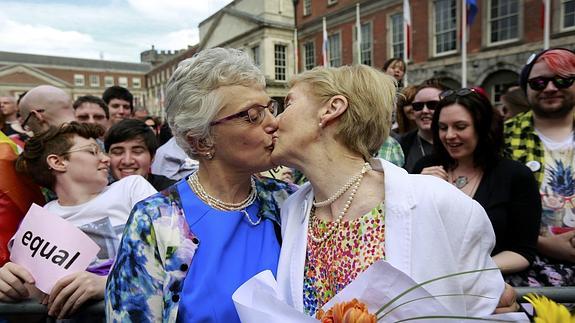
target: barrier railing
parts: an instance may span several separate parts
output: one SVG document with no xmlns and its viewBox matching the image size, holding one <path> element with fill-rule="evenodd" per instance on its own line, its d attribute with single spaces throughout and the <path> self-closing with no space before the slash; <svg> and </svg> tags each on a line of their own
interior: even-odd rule
<svg viewBox="0 0 575 323">
<path fill-rule="evenodd" d="M 535 288 L 529 287 L 518 287 L 516 288 L 518 302 L 523 303 L 527 302 L 522 297 L 530 293 L 533 293 L 545 296 L 559 303 L 575 303 L 575 287 L 539 287 Z M 43 315 L 47 314 L 47 307 L 32 300 L 28 300 L 17 303 L 4 303 L 0 302 L 0 318 L 8 315 L 12 316 L 19 315 Z M 104 314 L 104 304 L 103 300 L 98 302 L 90 303 L 83 307 L 81 311 L 76 315 L 88 315 L 92 318 L 101 317 L 103 320 Z"/>
</svg>

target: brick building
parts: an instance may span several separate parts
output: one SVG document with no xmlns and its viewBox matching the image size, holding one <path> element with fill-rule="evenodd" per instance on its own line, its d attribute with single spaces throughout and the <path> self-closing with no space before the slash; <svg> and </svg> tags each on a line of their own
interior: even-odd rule
<svg viewBox="0 0 575 323">
<path fill-rule="evenodd" d="M 146 63 L 131 63 L 63 57 L 6 52 L 0 52 L 0 93 L 16 96 L 36 86 L 44 84 L 51 85 L 61 88 L 68 92 L 73 99 L 86 94 L 101 96 L 106 88 L 113 85 L 118 85 L 128 88 L 134 95 L 135 107 L 146 106 L 146 97 L 145 84 L 146 72 L 150 70 L 151 65 Z"/>
<path fill-rule="evenodd" d="M 355 31 L 356 17 L 356 4 L 360 3 L 361 39 L 361 63 L 380 68 L 387 58 L 403 56 L 403 0 L 295 0 L 295 22 L 298 34 L 299 63 L 298 67 L 300 71 L 322 64 L 322 21 L 325 16 L 328 36 L 328 60 L 332 66 L 355 63 L 358 59 L 357 40 Z M 542 9 L 541 0 L 477 0 L 479 9 L 468 35 L 467 74 L 468 86 L 482 86 L 490 95 L 493 101 L 497 102 L 502 91 L 511 84 L 517 83 L 518 74 L 529 56 L 543 47 Z M 442 78 L 450 87 L 460 87 L 461 83 L 461 18 L 462 0 L 410 0 L 412 25 L 411 42 L 411 56 L 408 62 L 408 81 L 415 84 L 432 77 Z M 551 0 L 551 46 L 573 48 L 575 44 L 575 0 Z"/>
</svg>

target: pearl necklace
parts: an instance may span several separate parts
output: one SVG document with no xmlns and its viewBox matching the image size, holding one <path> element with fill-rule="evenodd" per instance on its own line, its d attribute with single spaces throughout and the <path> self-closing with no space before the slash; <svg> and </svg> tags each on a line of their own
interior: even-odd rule
<svg viewBox="0 0 575 323">
<path fill-rule="evenodd" d="M 238 203 L 230 203 L 222 201 L 208 194 L 199 181 L 198 173 L 196 172 L 189 176 L 187 180 L 190 187 L 197 195 L 200 199 L 215 209 L 227 211 L 241 211 L 250 224 L 254 226 L 258 225 L 262 221 L 260 216 L 256 222 L 252 221 L 246 209 L 249 206 L 254 202 L 257 197 L 257 192 L 254 179 L 251 177 L 251 187 L 250 192 L 244 200 Z"/>
<path fill-rule="evenodd" d="M 361 172 L 351 177 L 348 182 L 337 191 L 329 198 L 324 201 L 316 202 L 314 198 L 313 207 L 321 207 L 330 205 L 334 202 L 340 197 L 356 183 L 360 180 L 367 171 L 371 170 L 370 164 L 366 162 L 363 165 Z"/>
<path fill-rule="evenodd" d="M 351 189 L 350 195 L 344 205 L 344 207 L 328 231 L 324 232 L 324 234 L 320 237 L 314 236 L 312 230 L 309 230 L 310 238 L 316 243 L 321 243 L 331 236 L 339 227 L 353 200 L 362 180 L 365 173 L 370 169 L 369 163 L 365 163 L 359 176 L 354 182 L 352 182 L 353 187 Z M 310 214 L 310 224 L 311 222 L 311 217 L 315 215 L 315 203 L 312 207 Z"/>
</svg>

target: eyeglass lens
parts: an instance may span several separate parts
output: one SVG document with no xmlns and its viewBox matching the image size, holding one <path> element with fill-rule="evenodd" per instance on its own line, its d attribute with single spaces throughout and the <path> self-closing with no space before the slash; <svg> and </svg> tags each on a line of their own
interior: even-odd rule
<svg viewBox="0 0 575 323">
<path fill-rule="evenodd" d="M 418 111 L 424 110 L 422 109 L 425 107 L 426 107 L 430 110 L 435 110 L 439 102 L 440 101 L 433 100 L 432 101 L 420 102 L 413 102 L 412 104 L 413 110 Z"/>
</svg>

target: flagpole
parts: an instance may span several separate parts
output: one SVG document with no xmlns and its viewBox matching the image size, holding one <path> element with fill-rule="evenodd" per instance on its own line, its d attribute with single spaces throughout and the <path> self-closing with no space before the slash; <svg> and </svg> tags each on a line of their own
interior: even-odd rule
<svg viewBox="0 0 575 323">
<path fill-rule="evenodd" d="M 362 41 L 360 15 L 360 5 L 358 2 L 356 5 L 356 25 L 357 45 L 357 64 L 361 64 L 362 63 L 361 56 L 361 43 Z"/>
<path fill-rule="evenodd" d="M 326 19 L 324 16 L 322 20 L 323 34 L 322 54 L 323 62 L 323 66 L 328 66 L 328 52 L 327 45 L 328 41 L 326 23 Z"/>
<path fill-rule="evenodd" d="M 466 0 L 461 0 L 462 6 L 462 13 L 461 20 L 462 18 L 461 29 L 462 27 L 461 36 L 461 80 L 462 80 L 461 84 L 462 88 L 467 88 L 467 9 Z"/>
<path fill-rule="evenodd" d="M 298 42 L 298 35 L 297 28 L 295 28 L 294 31 L 294 61 L 295 59 L 294 73 L 297 74 L 299 73 L 299 67 Z"/>
<path fill-rule="evenodd" d="M 544 0 L 544 34 L 543 45 L 543 49 L 548 49 L 550 46 L 550 0 Z"/>
<path fill-rule="evenodd" d="M 409 39 L 410 41 L 409 32 L 410 32 L 409 28 L 409 24 L 407 24 L 411 22 L 411 17 L 409 4 L 409 0 L 404 0 L 403 9 L 403 31 L 404 31 L 403 35 L 404 41 L 403 60 L 405 64 L 405 68 L 403 80 L 404 86 L 408 86 L 408 80 L 407 69 L 409 58 Z"/>
</svg>

